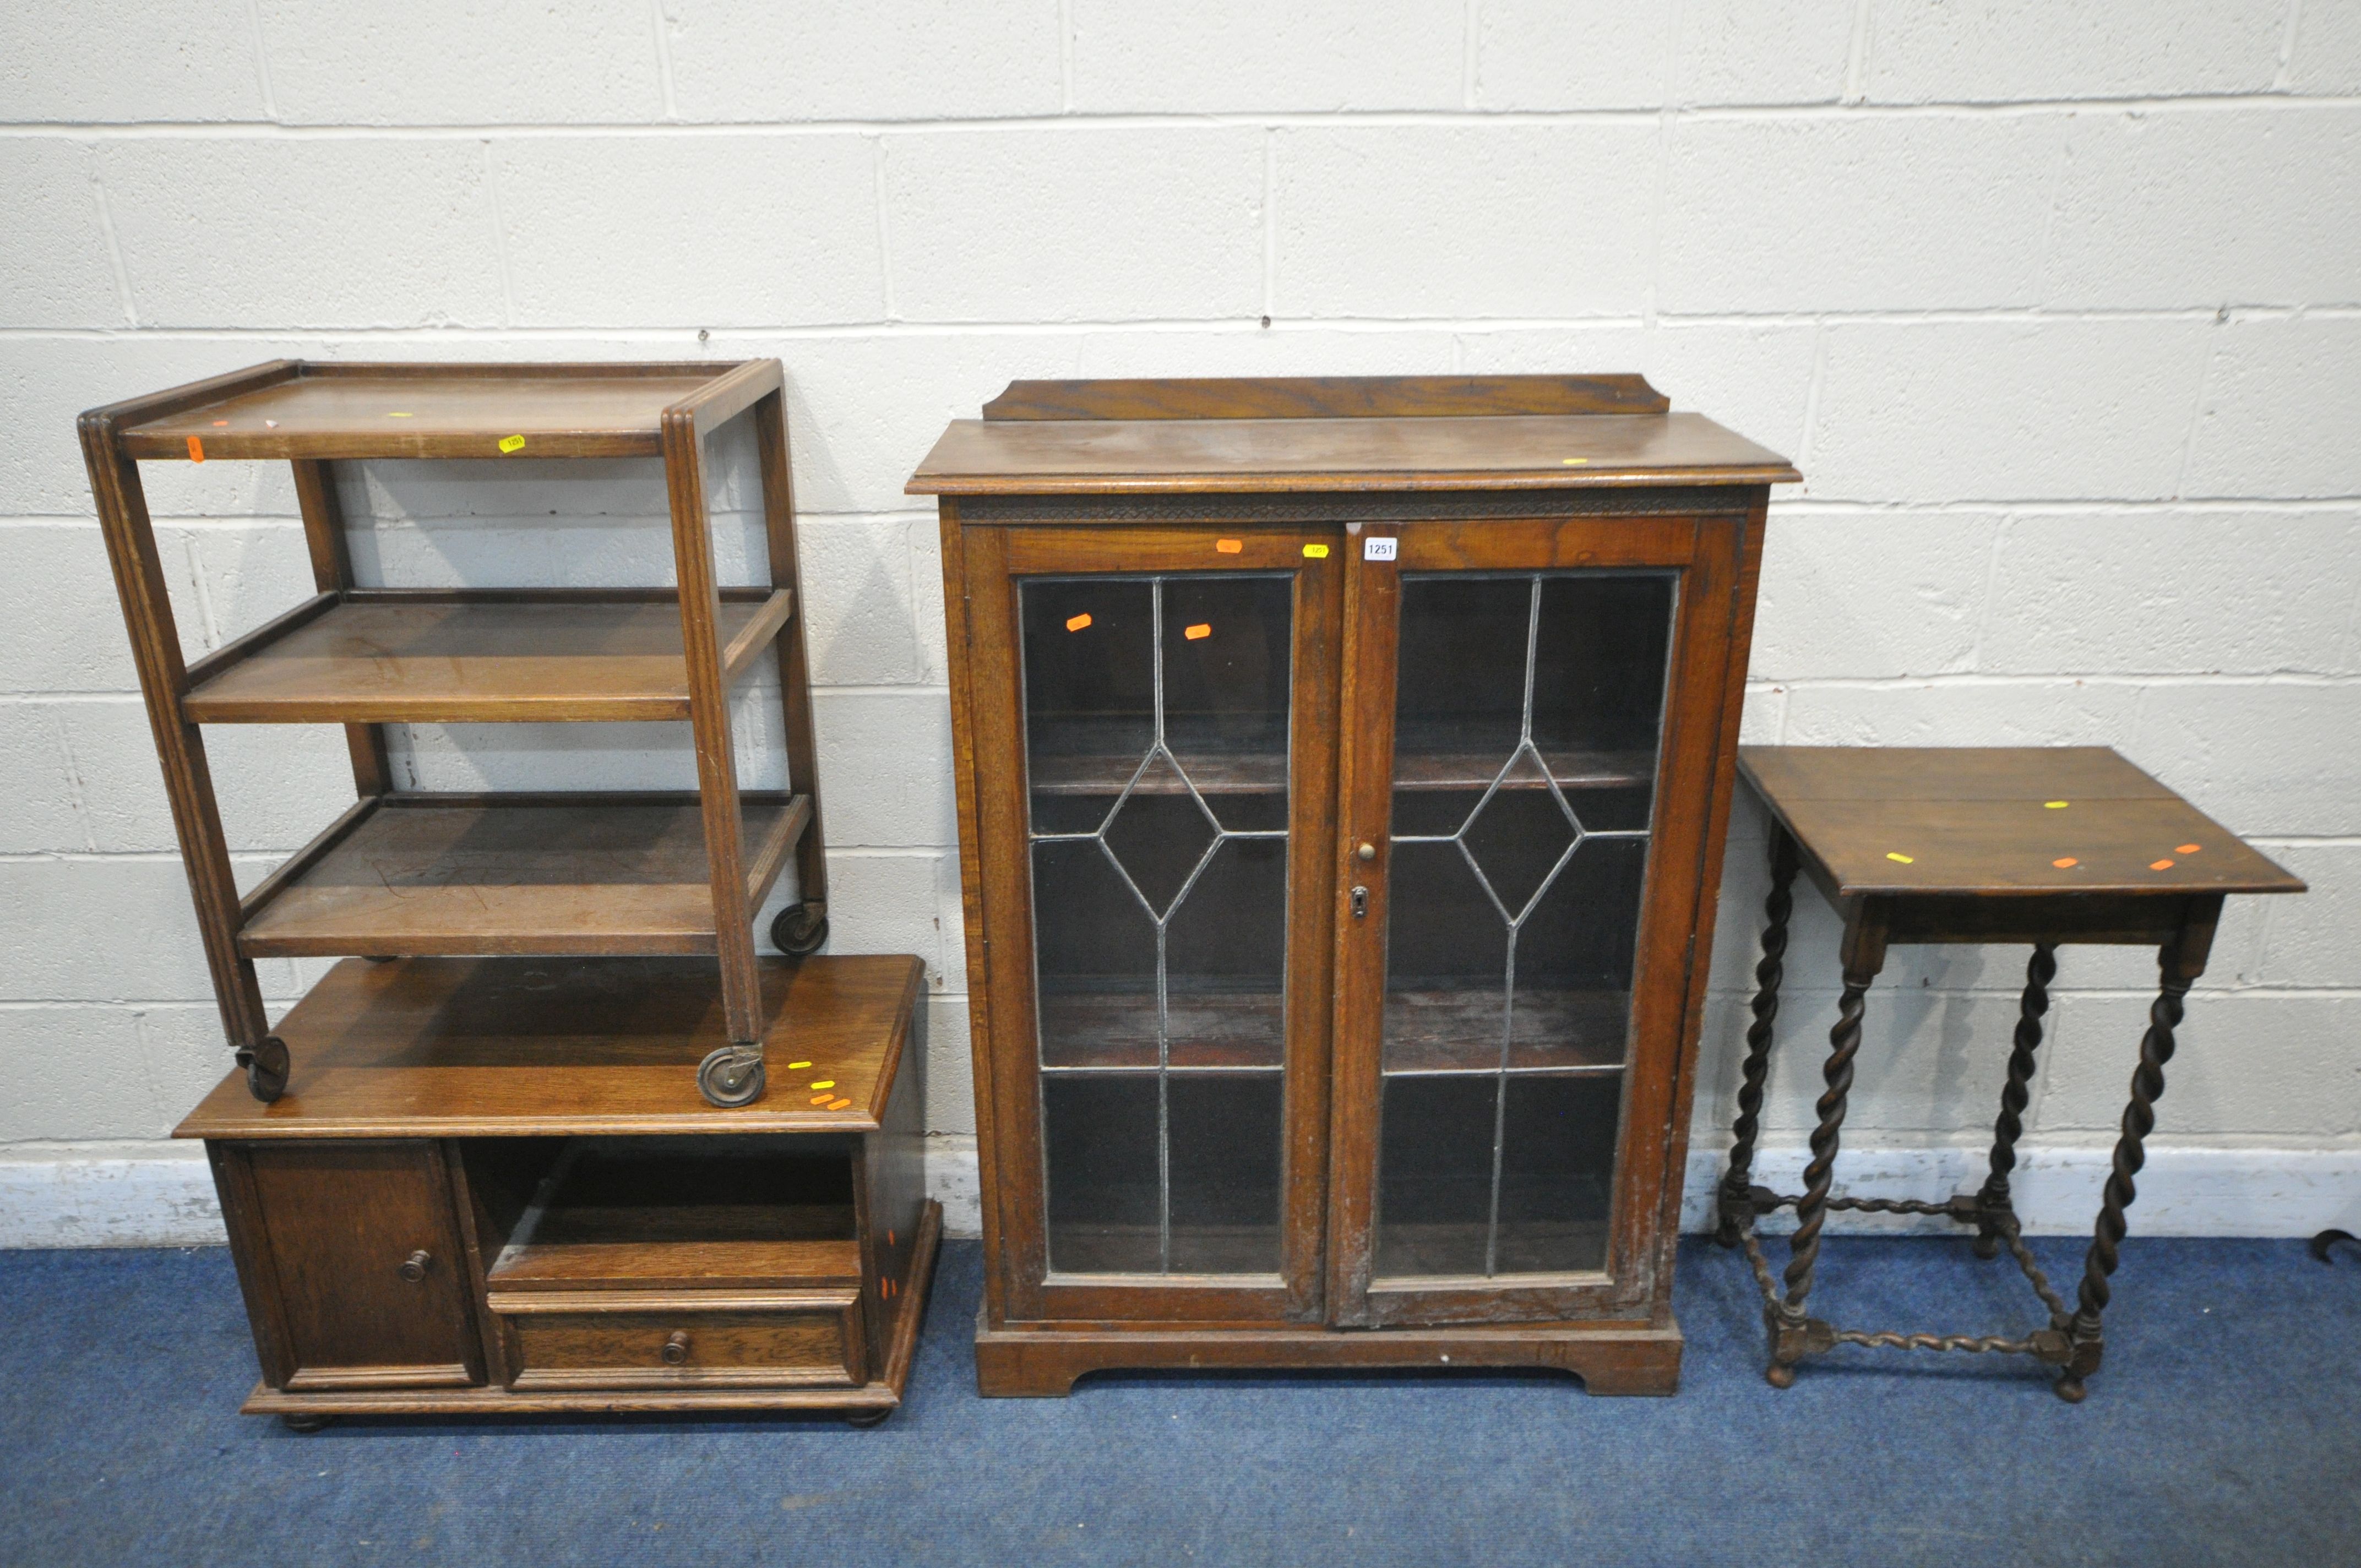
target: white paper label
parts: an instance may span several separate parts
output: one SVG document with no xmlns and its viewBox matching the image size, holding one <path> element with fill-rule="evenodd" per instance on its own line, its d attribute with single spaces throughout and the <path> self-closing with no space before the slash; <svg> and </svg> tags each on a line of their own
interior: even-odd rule
<svg viewBox="0 0 2361 1568">
<path fill-rule="evenodd" d="M 1397 539 L 1393 537 L 1381 537 L 1372 536 L 1365 539 L 1364 551 L 1364 561 L 1391 561 L 1397 558 Z"/>
</svg>

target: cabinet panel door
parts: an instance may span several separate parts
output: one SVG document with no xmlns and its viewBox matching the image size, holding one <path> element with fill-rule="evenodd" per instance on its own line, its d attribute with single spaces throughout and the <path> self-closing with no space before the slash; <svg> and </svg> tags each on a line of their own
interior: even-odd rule
<svg viewBox="0 0 2361 1568">
<path fill-rule="evenodd" d="M 1108 527 L 969 529 L 965 543 L 972 747 L 987 935 L 994 1176 L 1009 1317 L 1167 1321 L 1318 1317 L 1326 1156 L 1328 914 L 1342 534 L 1329 532 Z"/>
<path fill-rule="evenodd" d="M 1392 560 L 1356 559 L 1349 567 L 1344 884 L 1340 891 L 1334 1297 L 1336 1321 L 1375 1325 L 1647 1315 L 1675 1087 L 1689 1016 L 1689 970 L 1730 645 L 1735 525 L 1689 518 L 1413 524 L 1399 532 Z"/>
<path fill-rule="evenodd" d="M 442 1146 L 430 1140 L 338 1141 L 210 1145 L 268 1382 L 289 1390 L 463 1386 L 482 1382 L 482 1362 Z"/>
</svg>

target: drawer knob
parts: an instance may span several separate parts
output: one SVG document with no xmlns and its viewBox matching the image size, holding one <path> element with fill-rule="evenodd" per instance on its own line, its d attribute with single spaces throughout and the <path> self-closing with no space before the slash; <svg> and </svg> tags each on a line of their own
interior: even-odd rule
<svg viewBox="0 0 2361 1568">
<path fill-rule="evenodd" d="M 432 1261 L 430 1253 L 423 1248 L 413 1251 L 399 1266 L 399 1272 L 403 1280 L 415 1284 L 424 1279 Z"/>
<path fill-rule="evenodd" d="M 1357 847 L 1356 853 L 1358 860 L 1365 862 L 1374 861 L 1377 852 L 1375 845 L 1368 841 L 1363 841 Z"/>
<path fill-rule="evenodd" d="M 662 1358 L 667 1365 L 679 1366 L 685 1365 L 688 1357 L 689 1348 L 689 1337 L 685 1331 L 675 1331 L 669 1337 L 662 1348 Z"/>
</svg>

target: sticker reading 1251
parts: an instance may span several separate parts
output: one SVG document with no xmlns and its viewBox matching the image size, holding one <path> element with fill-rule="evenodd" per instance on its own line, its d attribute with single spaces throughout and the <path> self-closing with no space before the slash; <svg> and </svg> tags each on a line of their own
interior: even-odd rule
<svg viewBox="0 0 2361 1568">
<path fill-rule="evenodd" d="M 1364 540 L 1364 561 L 1391 561 L 1397 558 L 1397 538 L 1390 536 L 1370 536 Z"/>
</svg>

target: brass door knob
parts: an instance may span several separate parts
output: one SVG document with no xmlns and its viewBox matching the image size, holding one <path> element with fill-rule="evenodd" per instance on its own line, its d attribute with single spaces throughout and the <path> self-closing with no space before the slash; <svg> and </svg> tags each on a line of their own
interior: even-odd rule
<svg viewBox="0 0 2361 1568">
<path fill-rule="evenodd" d="M 1356 847 L 1356 855 L 1362 861 L 1373 861 L 1377 855 L 1377 850 L 1373 842 L 1364 841 Z"/>
<path fill-rule="evenodd" d="M 675 1331 L 669 1337 L 662 1348 L 661 1354 L 664 1361 L 667 1365 L 679 1366 L 685 1365 L 688 1357 L 689 1346 L 689 1337 L 685 1331 Z"/>
<path fill-rule="evenodd" d="M 431 1255 L 424 1249 L 419 1249 L 412 1252 L 399 1266 L 400 1275 L 405 1280 L 414 1284 L 423 1281 L 432 1261 Z"/>
</svg>

